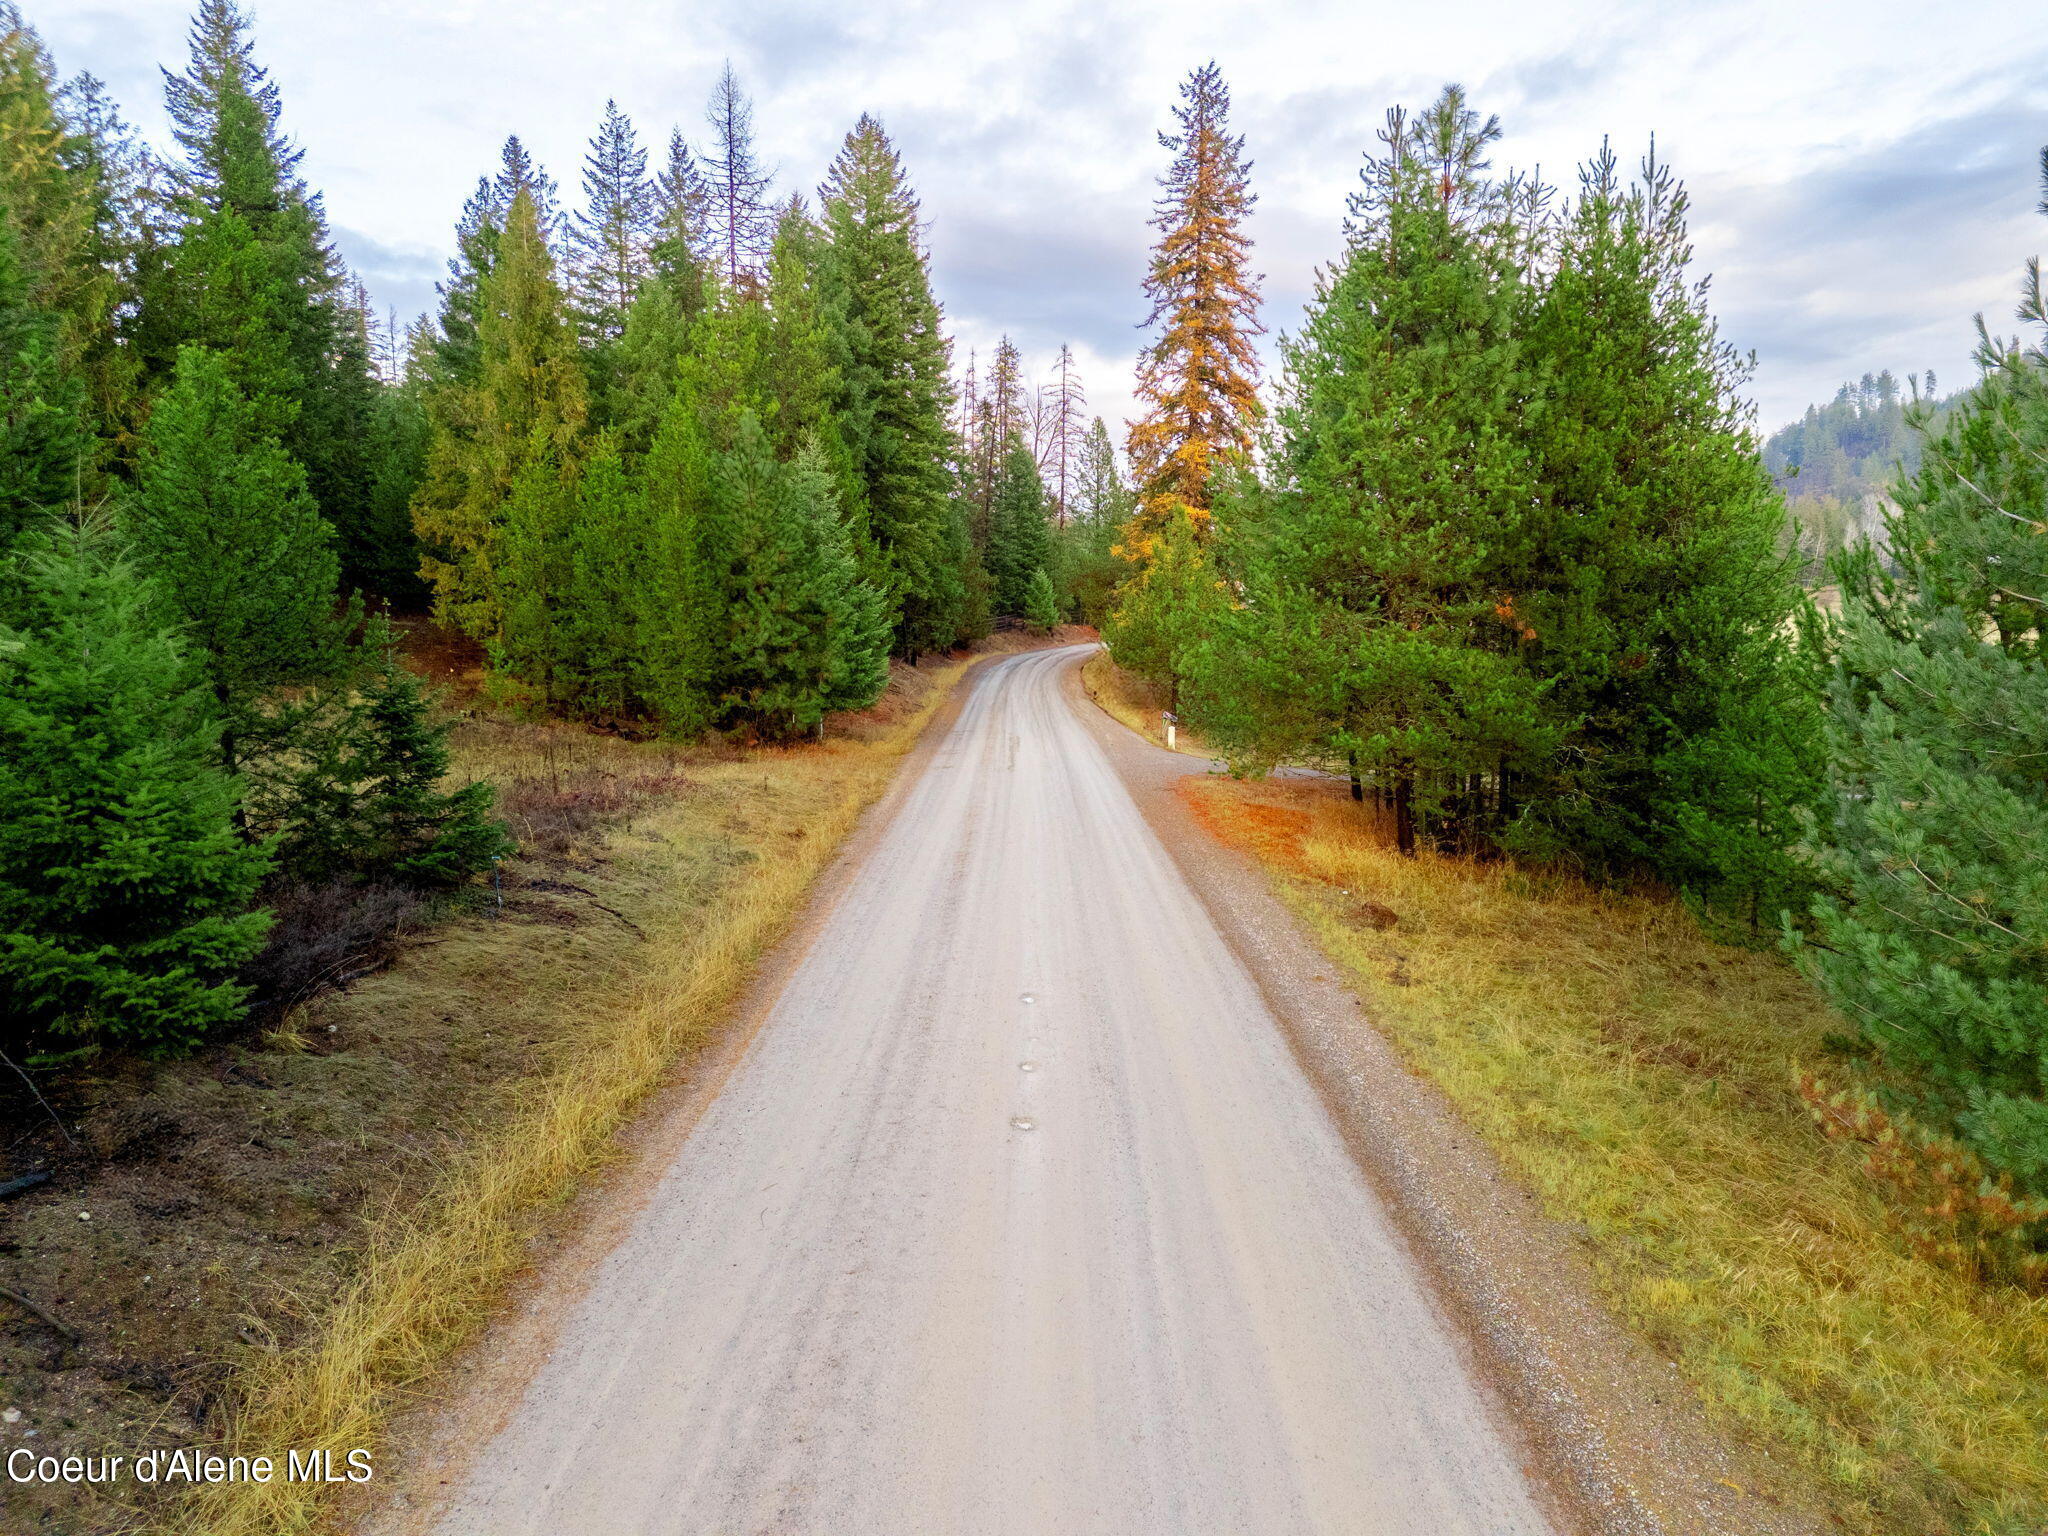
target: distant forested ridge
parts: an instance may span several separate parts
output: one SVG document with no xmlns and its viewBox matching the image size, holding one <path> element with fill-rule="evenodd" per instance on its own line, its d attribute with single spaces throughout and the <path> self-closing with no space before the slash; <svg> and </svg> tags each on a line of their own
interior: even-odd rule
<svg viewBox="0 0 2048 1536">
<path fill-rule="evenodd" d="M 1830 403 L 1808 407 L 1802 418 L 1773 432 L 1764 445 L 1764 462 L 1787 501 L 1799 545 L 1803 575 L 1810 585 L 1824 582 L 1826 557 L 1862 538 L 1882 547 L 1889 489 L 1901 476 L 1918 472 L 1925 431 L 1912 422 L 1916 398 L 1928 411 L 1925 429 L 1938 430 L 1957 397 L 1940 398 L 1933 372 L 1904 384 L 1888 369 L 1842 385 Z"/>
</svg>

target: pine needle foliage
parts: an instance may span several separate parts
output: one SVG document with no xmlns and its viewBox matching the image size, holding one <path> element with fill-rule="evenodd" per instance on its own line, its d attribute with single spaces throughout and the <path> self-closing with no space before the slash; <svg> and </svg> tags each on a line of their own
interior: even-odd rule
<svg viewBox="0 0 2048 1536">
<path fill-rule="evenodd" d="M 56 1055 L 104 1044 L 157 1053 L 184 1048 L 238 1016 L 245 996 L 234 975 L 259 946 L 271 919 L 250 904 L 270 864 L 270 852 L 237 836 L 238 788 L 215 758 L 220 727 L 204 660 L 179 636 L 174 609 L 101 526 L 54 522 L 26 537 L 16 555 L 21 575 L 18 626 L 0 628 L 0 1038 L 9 1053 Z"/>
<path fill-rule="evenodd" d="M 1257 393 L 1258 364 L 1251 339 L 1260 333 L 1258 276 L 1249 270 L 1251 243 L 1244 225 L 1255 203 L 1242 136 L 1229 133 L 1230 92 L 1212 61 L 1191 72 L 1181 88 L 1177 132 L 1159 134 L 1160 145 L 1174 153 L 1150 222 L 1160 234 L 1144 286 L 1152 307 L 1146 321 L 1157 333 L 1140 353 L 1135 391 L 1144 413 L 1130 426 L 1127 447 L 1141 502 L 1132 538 L 1139 553 L 1176 507 L 1191 511 L 1200 530 L 1210 506 L 1210 482 L 1220 461 L 1250 449 L 1260 409 Z"/>
</svg>

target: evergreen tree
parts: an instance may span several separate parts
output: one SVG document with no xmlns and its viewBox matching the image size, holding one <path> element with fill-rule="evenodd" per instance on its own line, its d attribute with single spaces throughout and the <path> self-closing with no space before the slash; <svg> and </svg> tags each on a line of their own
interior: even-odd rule
<svg viewBox="0 0 2048 1536">
<path fill-rule="evenodd" d="M 889 627 L 878 596 L 859 576 L 850 539 L 833 503 L 830 478 L 815 450 L 806 450 L 787 466 L 778 462 L 752 413 L 741 414 L 731 448 L 718 456 L 715 538 L 722 589 L 724 655 L 720 660 L 722 702 L 728 718 L 754 725 L 774 737 L 815 729 L 829 712 L 866 707 L 886 686 Z"/>
<path fill-rule="evenodd" d="M 367 350 L 351 343 L 343 276 L 331 250 L 320 202 L 297 173 L 301 154 L 279 130 L 280 93 L 254 59 L 246 17 L 228 0 L 202 0 L 190 33 L 191 59 L 184 75 L 165 74 L 167 109 L 187 161 L 180 178 L 178 208 L 184 221 L 161 296 L 173 308 L 166 330 L 180 342 L 211 346 L 230 361 L 236 384 L 307 473 L 308 483 L 323 513 L 339 529 L 354 530 L 367 496 L 359 447 L 368 430 Z"/>
<path fill-rule="evenodd" d="M 574 445 L 586 417 L 585 386 L 564 298 L 531 192 L 523 187 L 513 196 L 492 268 L 482 283 L 474 381 L 438 380 L 425 394 L 432 433 L 425 474 L 412 506 L 423 553 L 423 573 L 434 588 L 436 616 L 487 644 L 504 641 L 506 616 L 499 575 L 506 503 L 521 468 L 538 449 L 546 451 L 565 480 L 574 474 Z"/>
<path fill-rule="evenodd" d="M 1521 811 L 1510 844 L 1620 872 L 1652 869 L 1680 888 L 1762 918 L 1798 898 L 1804 875 L 1788 853 L 1818 786 L 1814 702 L 1786 642 L 1799 598 L 1784 540 L 1784 510 L 1754 449 L 1738 394 L 1743 370 L 1717 335 L 1700 287 L 1687 279 L 1686 195 L 1663 166 L 1647 161 L 1642 182 L 1624 187 L 1611 153 L 1602 150 L 1549 254 L 1550 278 L 1526 326 L 1530 368 L 1543 379 L 1543 409 L 1526 413 L 1523 431 L 1540 463 L 1541 505 L 1493 558 L 1506 621 L 1492 632 L 1546 684 L 1546 707 L 1564 732 L 1562 750 L 1510 784 Z"/>
<path fill-rule="evenodd" d="M 520 192 L 526 193 L 533 205 L 536 224 L 543 238 L 552 246 L 559 242 L 561 219 L 558 184 L 534 158 L 516 134 L 508 136 L 501 150 L 499 172 L 490 185 L 490 206 L 497 211 L 502 226 Z"/>
<path fill-rule="evenodd" d="M 1005 616 L 1023 616 L 1034 576 L 1044 572 L 1052 556 L 1052 533 L 1047 517 L 1046 496 L 1034 458 L 1020 438 L 1013 438 L 998 482 L 985 561 L 992 581 L 995 611 Z"/>
<path fill-rule="evenodd" d="M 1963 398 L 1925 448 L 1917 475 L 1896 484 L 1888 530 L 1893 570 L 1862 548 L 1836 562 L 1845 595 L 1826 723 L 1835 792 L 1822 873 L 1840 895 L 1816 904 L 1814 941 L 1800 950 L 1805 966 L 1857 1027 L 1924 1122 L 1956 1133 L 1991 1166 L 2037 1194 L 2048 1194 L 2048 679 L 2042 599 L 2048 568 L 2038 527 L 2048 487 L 2048 307 L 2031 268 L 2020 315 L 2037 333 L 2030 348 L 1982 337 L 1983 382 Z"/>
<path fill-rule="evenodd" d="M 270 914 L 248 909 L 269 864 L 269 852 L 238 839 L 232 823 L 237 788 L 212 760 L 219 731 L 200 662 L 178 638 L 160 593 L 120 556 L 103 530 L 55 523 L 28 538 L 16 558 L 22 578 L 21 627 L 0 630 L 0 1034 L 7 1048 L 42 1053 L 109 1042 L 158 1052 L 185 1047 L 238 1017 L 244 996 L 233 975 L 262 943 Z"/>
<path fill-rule="evenodd" d="M 498 243 L 502 234 L 504 210 L 496 205 L 493 183 L 482 176 L 464 206 L 456 227 L 456 255 L 449 260 L 447 278 L 437 285 L 440 306 L 432 356 L 425 371 L 430 382 L 440 385 L 473 383 L 477 366 L 482 284 L 495 264 Z"/>
<path fill-rule="evenodd" d="M 1040 567 L 1034 570 L 1021 607 L 1022 616 L 1038 634 L 1049 634 L 1061 623 L 1061 606 L 1052 582 L 1045 569 Z"/>
<path fill-rule="evenodd" d="M 1256 391 L 1257 363 L 1250 338 L 1259 334 L 1257 276 L 1248 270 L 1250 241 L 1242 226 L 1255 203 L 1241 137 L 1228 133 L 1229 92 L 1214 62 L 1193 70 L 1181 88 L 1182 104 L 1174 109 L 1180 131 L 1158 136 L 1161 146 L 1175 153 L 1151 222 L 1160 234 L 1144 289 L 1152 305 L 1147 322 L 1158 334 L 1140 353 L 1136 392 L 1144 413 L 1129 429 L 1128 453 L 1138 484 L 1140 507 L 1134 547 L 1142 554 L 1151 529 L 1165 523 L 1176 506 L 1193 510 L 1198 532 L 1207 514 L 1211 476 L 1220 459 L 1249 450 L 1259 409 Z"/>
<path fill-rule="evenodd" d="M 1223 585 L 1187 508 L 1156 529 L 1151 557 L 1119 587 L 1113 609 L 1104 617 L 1103 636 L 1118 664 L 1164 689 L 1173 711 L 1183 708 L 1183 693 L 1195 676 L 1198 651 L 1219 621 L 1224 608 Z"/>
<path fill-rule="evenodd" d="M 128 516 L 134 543 L 145 569 L 160 581 L 206 663 L 222 728 L 222 761 L 232 772 L 243 763 L 257 700 L 276 687 L 329 675 L 337 663 L 340 632 L 335 613 L 337 568 L 330 530 L 308 493 L 304 471 L 264 428 L 260 411 L 237 390 L 227 361 L 207 348 L 187 347 L 181 354 L 172 386 L 156 404 L 143 438 L 137 490 Z"/>
<path fill-rule="evenodd" d="M 952 531 L 951 466 L 958 449 L 949 425 L 951 402 L 948 351 L 918 234 L 918 204 L 905 179 L 899 158 L 877 121 L 863 116 L 833 162 L 822 195 L 830 255 L 823 274 L 843 322 L 846 349 L 840 417 L 865 491 L 869 531 L 900 651 L 908 656 L 953 645 L 963 626 L 972 578 Z"/>
<path fill-rule="evenodd" d="M 851 535 L 864 574 L 876 581 L 879 562 L 868 537 L 865 490 L 839 409 L 846 396 L 847 328 L 839 297 L 823 278 L 828 255 L 822 230 L 808 217 L 800 198 L 793 197 L 785 208 L 770 257 L 764 291 L 769 322 L 762 359 L 764 392 L 768 413 L 764 421 L 779 458 L 788 461 L 808 446 L 816 451 L 831 479 L 834 498 Z"/>
<path fill-rule="evenodd" d="M 579 325 L 586 343 L 601 346 L 615 341 L 623 334 L 628 310 L 650 266 L 650 248 L 657 232 L 654 188 L 647 176 L 647 153 L 639 143 L 630 119 L 608 100 L 600 129 L 590 144 L 583 175 L 586 206 L 576 219 L 571 241 L 574 301 Z"/>
<path fill-rule="evenodd" d="M 654 278 L 664 287 L 666 297 L 684 323 L 702 311 L 709 299 L 708 287 L 717 268 L 712 233 L 712 190 L 697 157 L 679 131 L 672 131 L 665 163 L 653 180 L 654 231 L 649 253 Z"/>
<path fill-rule="evenodd" d="M 502 628 L 490 647 L 495 671 L 537 687 L 544 702 L 562 702 L 573 690 L 576 620 L 568 606 L 573 589 L 574 558 L 571 537 L 577 500 L 571 472 L 565 472 L 557 446 L 538 426 L 517 461 L 508 492 L 497 513 L 491 579 Z"/>
<path fill-rule="evenodd" d="M 753 141 L 752 104 L 741 91 L 729 62 L 723 69 L 706 113 L 712 133 L 711 150 L 703 165 L 710 188 L 713 237 L 721 280 L 734 291 L 749 292 L 753 288 L 773 237 L 775 218 L 766 193 L 774 174 L 760 166 Z"/>
<path fill-rule="evenodd" d="M 641 602 L 650 582 L 643 500 L 628 476 L 616 434 L 600 435 L 583 466 L 567 551 L 570 592 L 564 605 L 576 702 L 586 713 L 617 720 L 638 711 L 642 661 Z"/>
<path fill-rule="evenodd" d="M 81 420 L 82 390 L 61 364 L 58 318 L 36 304 L 18 255 L 19 243 L 10 210 L 0 203 L 0 553 L 4 553 L 22 531 L 44 513 L 78 497 L 85 445 Z"/>
<path fill-rule="evenodd" d="M 48 52 L 12 3 L 0 3 L 0 144 L 0 202 L 12 227 L 9 304 L 37 314 L 52 368 L 73 382 L 78 398 L 46 396 L 46 403 L 75 411 L 88 435 L 76 444 L 84 456 L 77 468 L 89 492 L 98 488 L 89 481 L 104 454 L 91 435 L 113 442 L 127 428 L 135 408 L 133 363 L 116 338 L 118 311 L 129 295 L 128 204 L 134 149 L 130 132 L 114 113 L 97 81 L 86 77 L 60 90 Z"/>
<path fill-rule="evenodd" d="M 1480 122 L 1453 86 L 1416 121 L 1395 110 L 1353 205 L 1352 248 L 1322 280 L 1301 337 L 1287 345 L 1289 391 L 1279 410 L 1276 484 L 1270 493 L 1247 492 L 1229 508 L 1225 570 L 1245 599 L 1222 616 L 1202 657 L 1201 695 L 1215 710 L 1204 718 L 1242 760 L 1269 764 L 1283 755 L 1345 765 L 1391 797 L 1403 852 L 1439 813 L 1468 828 L 1473 818 L 1454 802 L 1551 751 L 1556 733 L 1541 711 L 1542 686 L 1511 652 L 1480 643 L 1517 622 L 1496 581 L 1498 557 L 1536 496 L 1535 474 L 1515 427 L 1530 384 L 1515 330 L 1523 307 L 1521 239 L 1506 191 L 1483 174 L 1497 121 Z"/>
<path fill-rule="evenodd" d="M 408 362 L 401 380 L 378 391 L 366 447 L 368 498 L 359 538 L 349 562 L 365 588 L 408 610 L 424 605 L 429 594 L 419 574 L 420 552 L 412 521 L 411 501 L 425 474 L 432 429 L 425 401 L 435 337 L 423 316 L 408 336 Z"/>
<path fill-rule="evenodd" d="M 282 861 L 299 879 L 385 879 L 413 887 L 449 887 L 487 870 L 494 859 L 512 851 L 503 826 L 490 816 L 494 791 L 483 781 L 443 791 L 449 763 L 448 726 L 434 724 L 417 679 L 402 666 L 388 622 L 373 620 L 362 648 L 356 686 L 323 702 L 330 714 L 309 737 L 310 749 L 295 766 L 275 829 Z"/>
<path fill-rule="evenodd" d="M 707 549 L 713 492 L 712 454 L 699 408 L 685 390 L 673 393 L 641 467 L 644 560 L 638 577 L 633 615 L 637 640 L 637 675 L 632 688 L 671 733 L 687 737 L 711 723 L 720 650 L 719 587 Z"/>
</svg>

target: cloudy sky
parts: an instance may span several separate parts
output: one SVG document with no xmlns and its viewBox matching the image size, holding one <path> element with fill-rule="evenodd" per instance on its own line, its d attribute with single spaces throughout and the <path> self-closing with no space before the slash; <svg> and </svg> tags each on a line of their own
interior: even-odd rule
<svg viewBox="0 0 2048 1536">
<path fill-rule="evenodd" d="M 1693 191 L 1696 246 L 1728 338 L 1758 355 L 1753 391 L 1766 430 L 1865 370 L 1938 371 L 1945 389 L 1966 379 L 1973 312 L 2006 329 L 2023 260 L 2048 248 L 2048 223 L 2036 211 L 2039 152 L 2048 141 L 2048 40 L 2038 3 L 1976 0 L 1738 0 L 1680 5 L 1561 0 L 1472 0 L 1438 6 L 1274 0 L 1244 5 L 1155 0 L 1002 6 L 946 0 L 706 3 L 630 0 L 254 0 L 259 54 L 283 89 L 286 116 L 348 260 L 401 316 L 429 307 L 459 205 L 508 132 L 521 134 L 569 191 L 604 101 L 615 97 L 657 144 L 675 123 L 694 138 L 719 64 L 729 58 L 756 102 L 757 137 L 783 188 L 812 188 L 846 128 L 865 109 L 885 120 L 922 194 L 940 294 L 963 353 L 1011 333 L 1035 370 L 1071 341 L 1096 408 L 1114 420 L 1126 411 L 1154 180 L 1166 157 L 1155 142 L 1185 71 L 1213 56 L 1231 84 L 1260 199 L 1253 226 L 1272 331 L 1294 329 L 1316 267 L 1336 251 L 1345 195 L 1390 103 L 1421 104 L 1454 78 L 1507 128 L 1497 161 L 1564 177 L 1607 136 L 1631 159 L 1651 138 Z M 67 72 L 88 69 L 108 81 L 130 117 L 162 141 L 159 64 L 180 65 L 188 0 L 21 0 Z"/>
</svg>

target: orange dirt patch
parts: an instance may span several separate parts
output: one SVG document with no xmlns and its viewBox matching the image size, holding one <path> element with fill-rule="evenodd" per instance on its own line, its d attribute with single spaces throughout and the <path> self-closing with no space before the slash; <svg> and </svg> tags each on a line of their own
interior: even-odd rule
<svg viewBox="0 0 2048 1536">
<path fill-rule="evenodd" d="M 1322 785 L 1296 785 L 1257 784 L 1192 775 L 1180 779 L 1174 788 L 1203 828 L 1222 842 L 1282 866 L 1295 874 L 1312 874 L 1303 856 L 1303 842 L 1315 827 L 1315 814 L 1304 802 L 1330 798 Z"/>
</svg>

